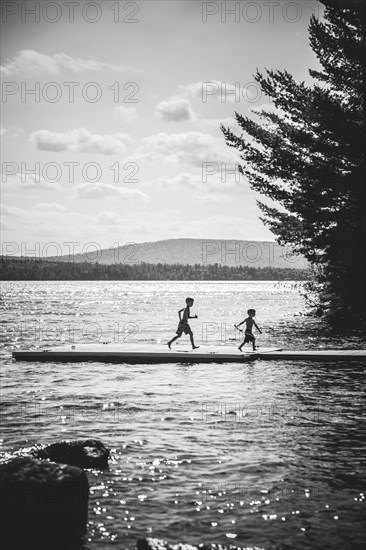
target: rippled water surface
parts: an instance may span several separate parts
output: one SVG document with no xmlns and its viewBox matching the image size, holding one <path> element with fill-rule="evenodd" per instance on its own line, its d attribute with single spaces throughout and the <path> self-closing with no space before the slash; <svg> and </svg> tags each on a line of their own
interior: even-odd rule
<svg viewBox="0 0 366 550">
<path fill-rule="evenodd" d="M 198 344 L 210 348 L 220 345 L 237 346 L 239 341 L 232 325 L 244 319 L 247 308 L 255 308 L 263 335 L 258 337 L 259 346 L 291 349 L 364 348 L 362 336 L 343 327 L 339 334 L 322 321 L 299 315 L 304 307 L 296 287 L 290 283 L 123 282 L 7 282 L 2 285 L 3 330 L 2 337 L 2 461 L 36 443 L 47 444 L 65 438 L 99 438 L 113 451 L 109 471 L 88 471 L 90 485 L 89 522 L 86 549 L 133 548 L 138 537 L 155 536 L 174 542 L 206 543 L 212 542 L 268 549 L 358 549 L 365 543 L 365 440 L 364 368 L 361 363 L 331 363 L 255 361 L 247 364 L 171 365 L 112 365 L 97 363 L 14 363 L 10 351 L 72 342 L 120 341 L 150 344 L 164 343 L 175 334 L 179 310 L 188 295 L 196 299 L 193 312 L 200 317 L 191 323 Z M 179 347 L 189 348 L 188 337 L 182 337 Z"/>
</svg>

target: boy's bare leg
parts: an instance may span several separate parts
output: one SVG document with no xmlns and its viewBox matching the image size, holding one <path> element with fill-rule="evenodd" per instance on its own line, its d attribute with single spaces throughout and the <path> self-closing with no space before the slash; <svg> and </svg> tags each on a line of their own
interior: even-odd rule
<svg viewBox="0 0 366 550">
<path fill-rule="evenodd" d="M 181 336 L 178 335 L 174 337 L 167 343 L 167 344 L 169 348 L 170 350 L 171 348 L 171 344 Z"/>
<path fill-rule="evenodd" d="M 200 347 L 199 346 L 195 346 L 194 342 L 193 333 L 190 334 L 190 339 L 192 347 L 192 349 L 196 349 Z"/>
</svg>

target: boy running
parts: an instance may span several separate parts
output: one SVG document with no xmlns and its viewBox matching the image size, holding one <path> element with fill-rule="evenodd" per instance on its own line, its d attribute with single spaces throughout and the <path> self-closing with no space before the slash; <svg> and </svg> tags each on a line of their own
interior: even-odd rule
<svg viewBox="0 0 366 550">
<path fill-rule="evenodd" d="M 180 321 L 179 322 L 178 327 L 176 332 L 177 336 L 173 337 L 167 344 L 170 350 L 171 348 L 171 344 L 176 340 L 181 337 L 183 333 L 185 334 L 189 334 L 190 339 L 192 347 L 192 349 L 196 349 L 200 346 L 195 346 L 194 342 L 193 333 L 188 323 L 188 319 L 198 319 L 197 315 L 193 316 L 190 316 L 190 309 L 193 305 L 194 299 L 190 298 L 186 298 L 186 307 L 181 309 L 178 313 Z M 181 315 L 183 311 L 183 316 Z"/>
<path fill-rule="evenodd" d="M 255 322 L 254 319 L 256 312 L 254 309 L 250 309 L 247 311 L 248 317 L 237 325 L 233 325 L 240 330 L 239 327 L 244 323 L 246 323 L 245 336 L 244 340 L 238 349 L 242 352 L 242 347 L 247 343 L 252 343 L 253 351 L 257 349 L 255 345 L 255 338 L 252 331 L 254 325 L 261 335 L 262 333 L 261 331 Z"/>
</svg>

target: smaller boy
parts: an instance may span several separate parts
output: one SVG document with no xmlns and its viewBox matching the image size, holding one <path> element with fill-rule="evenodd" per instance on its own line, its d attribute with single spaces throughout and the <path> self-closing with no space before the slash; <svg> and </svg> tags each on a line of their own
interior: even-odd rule
<svg viewBox="0 0 366 550">
<path fill-rule="evenodd" d="M 244 320 L 238 325 L 233 325 L 240 330 L 239 327 L 244 323 L 246 323 L 245 336 L 244 340 L 238 349 L 242 352 L 242 347 L 247 343 L 252 342 L 253 352 L 257 349 L 255 345 L 255 338 L 252 332 L 253 326 L 254 325 L 261 335 L 262 333 L 261 331 L 255 322 L 254 319 L 256 312 L 254 309 L 250 309 L 247 311 L 248 317 Z"/>
<path fill-rule="evenodd" d="M 188 323 L 188 319 L 198 319 L 197 315 L 193 316 L 190 316 L 190 309 L 193 305 L 194 299 L 188 297 L 186 300 L 186 307 L 181 309 L 178 313 L 180 321 L 179 322 L 178 327 L 176 332 L 177 336 L 173 337 L 167 344 L 170 350 L 171 348 L 171 344 L 176 340 L 181 337 L 183 333 L 185 334 L 189 334 L 192 347 L 192 349 L 196 349 L 200 346 L 195 346 L 194 342 L 193 333 Z M 183 311 L 183 316 L 181 315 Z"/>
</svg>

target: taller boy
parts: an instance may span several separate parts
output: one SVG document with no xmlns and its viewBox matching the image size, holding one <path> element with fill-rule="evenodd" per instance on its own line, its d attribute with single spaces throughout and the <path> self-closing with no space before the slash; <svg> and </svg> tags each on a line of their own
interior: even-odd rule
<svg viewBox="0 0 366 550">
<path fill-rule="evenodd" d="M 189 334 L 190 339 L 192 347 L 192 349 L 196 349 L 200 346 L 195 346 L 194 341 L 193 333 L 188 323 L 188 319 L 198 319 L 197 315 L 193 316 L 190 315 L 190 309 L 193 305 L 194 299 L 188 297 L 186 300 L 186 307 L 181 309 L 178 313 L 180 319 L 176 333 L 177 335 L 170 340 L 167 344 L 170 350 L 171 348 L 171 344 L 176 340 L 181 337 L 183 333 L 185 334 Z M 181 315 L 183 311 L 183 316 Z"/>
</svg>

